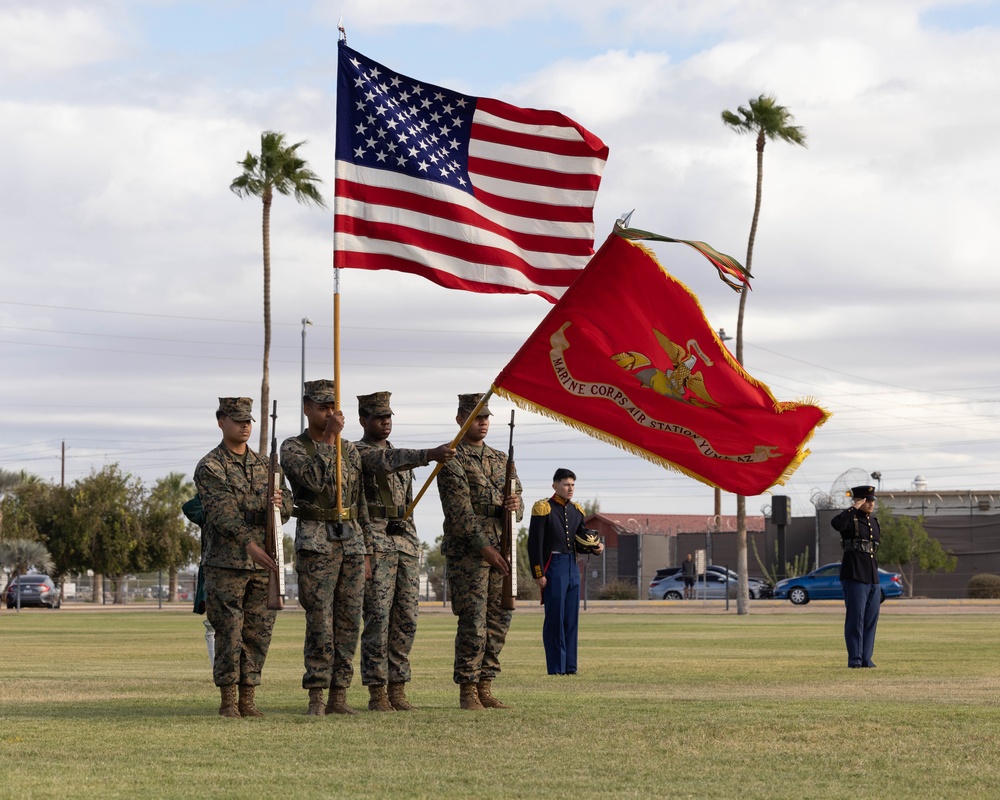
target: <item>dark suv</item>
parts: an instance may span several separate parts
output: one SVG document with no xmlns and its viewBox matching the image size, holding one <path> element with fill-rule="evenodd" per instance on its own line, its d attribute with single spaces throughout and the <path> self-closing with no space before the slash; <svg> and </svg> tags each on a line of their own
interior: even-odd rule
<svg viewBox="0 0 1000 800">
<path fill-rule="evenodd" d="M 20 598 L 20 607 L 35 606 L 54 608 L 59 608 L 61 604 L 60 591 L 48 575 L 29 574 L 15 577 L 7 587 L 5 591 L 5 600 L 8 609 L 18 606 L 18 601 Z"/>
</svg>

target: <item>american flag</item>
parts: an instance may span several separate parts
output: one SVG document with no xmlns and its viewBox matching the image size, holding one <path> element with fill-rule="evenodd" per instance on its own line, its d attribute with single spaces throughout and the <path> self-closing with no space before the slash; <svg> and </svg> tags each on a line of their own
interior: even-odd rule
<svg viewBox="0 0 1000 800">
<path fill-rule="evenodd" d="M 495 293 L 536 293 L 555 303 L 593 255 L 593 207 L 609 148 L 601 140 L 564 115 L 554 111 L 522 109 L 500 101 L 466 95 L 400 75 L 339 42 L 335 207 L 335 267 L 394 270 L 418 274 L 448 288 Z"/>
</svg>

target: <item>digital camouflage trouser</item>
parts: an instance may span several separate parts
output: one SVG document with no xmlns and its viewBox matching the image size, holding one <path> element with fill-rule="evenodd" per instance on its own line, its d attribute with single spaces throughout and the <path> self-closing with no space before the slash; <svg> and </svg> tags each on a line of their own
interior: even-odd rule
<svg viewBox="0 0 1000 800">
<path fill-rule="evenodd" d="M 207 566 L 204 570 L 206 593 L 206 615 L 215 631 L 215 655 L 213 667 L 213 677 L 216 686 L 237 685 L 258 686 L 271 639 L 276 612 L 267 610 L 266 605 L 268 577 L 265 570 L 246 570 Z"/>
<path fill-rule="evenodd" d="M 499 659 L 511 621 L 513 611 L 501 609 L 503 576 L 500 570 L 493 568 L 477 554 L 460 558 L 447 558 L 447 566 L 453 612 L 459 618 L 455 644 L 454 681 L 460 684 L 495 678 L 501 671 Z"/>
<path fill-rule="evenodd" d="M 342 545 L 335 541 L 333 554 L 323 554 L 306 550 L 298 550 L 296 562 L 299 586 L 299 602 L 305 611 L 306 623 L 303 688 L 349 688 L 353 674 L 353 660 L 358 643 L 364 583 L 364 555 L 344 555 Z"/>
<path fill-rule="evenodd" d="M 365 586 L 363 615 L 364 627 L 361 638 L 361 671 L 363 685 L 383 685 L 387 683 L 408 682 L 411 678 L 409 656 L 415 637 L 419 607 L 419 557 L 397 551 L 389 553 L 376 552 L 372 559 L 373 578 Z"/>
</svg>

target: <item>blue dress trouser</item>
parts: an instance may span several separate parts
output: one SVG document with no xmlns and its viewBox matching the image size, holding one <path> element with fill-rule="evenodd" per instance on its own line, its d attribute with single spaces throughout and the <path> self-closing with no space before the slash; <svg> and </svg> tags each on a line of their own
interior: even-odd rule
<svg viewBox="0 0 1000 800">
<path fill-rule="evenodd" d="M 849 580 L 841 580 L 846 609 L 844 633 L 849 667 L 871 667 L 876 628 L 880 610 L 881 588 L 878 583 L 873 584 Z"/>
<path fill-rule="evenodd" d="M 543 590 L 545 615 L 542 634 L 548 674 L 573 674 L 577 672 L 577 653 L 580 586 L 580 572 L 574 555 L 552 553 L 545 574 L 547 583 Z"/>
</svg>

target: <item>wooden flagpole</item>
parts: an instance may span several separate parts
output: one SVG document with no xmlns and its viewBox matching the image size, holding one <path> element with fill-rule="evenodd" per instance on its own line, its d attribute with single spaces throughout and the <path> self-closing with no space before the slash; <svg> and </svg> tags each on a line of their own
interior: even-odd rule
<svg viewBox="0 0 1000 800">
<path fill-rule="evenodd" d="M 479 413 L 481 409 L 488 401 L 493 394 L 493 387 L 491 386 L 467 418 L 465 422 L 449 446 L 454 449 L 462 439 Z M 442 462 L 438 462 L 414 499 L 406 510 L 403 520 L 408 519 L 412 514 L 415 507 L 422 497 L 443 466 Z"/>
<path fill-rule="evenodd" d="M 334 266 L 334 359 L 335 411 L 340 410 L 340 391 L 341 387 L 340 374 L 340 349 L 339 345 L 340 333 L 340 269 Z M 341 433 L 337 433 L 335 440 L 336 490 L 336 504 L 338 525 L 342 523 L 343 504 L 342 491 L 342 470 Z"/>
<path fill-rule="evenodd" d="M 340 270 L 336 265 L 336 222 L 334 228 L 334 357 L 335 406 L 335 410 L 340 410 L 340 393 L 341 389 L 340 372 Z M 336 474 L 336 504 L 338 525 L 342 525 L 343 502 L 342 491 L 341 435 L 339 432 L 335 439 L 336 454 L 335 458 Z M 347 41 L 346 31 L 342 13 L 338 23 L 338 38 Z"/>
</svg>

